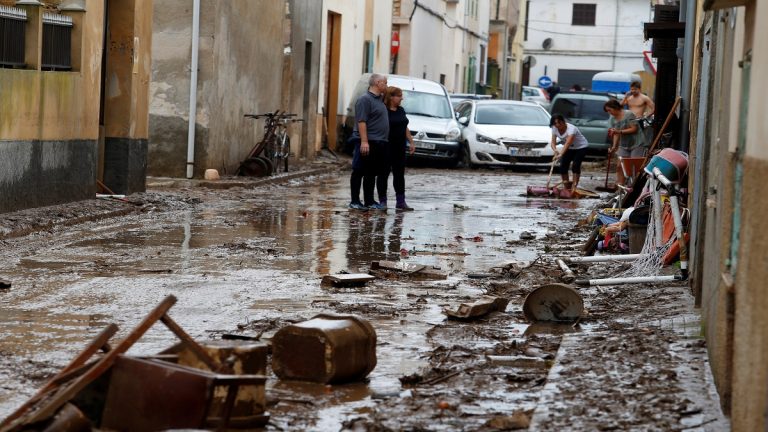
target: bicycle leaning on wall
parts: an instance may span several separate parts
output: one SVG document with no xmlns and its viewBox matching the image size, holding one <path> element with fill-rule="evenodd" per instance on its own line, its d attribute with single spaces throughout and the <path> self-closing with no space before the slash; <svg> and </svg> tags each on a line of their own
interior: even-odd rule
<svg viewBox="0 0 768 432">
<path fill-rule="evenodd" d="M 267 176 L 281 171 L 288 172 L 290 152 L 290 137 L 288 136 L 287 125 L 293 123 L 303 121 L 303 119 L 295 119 L 296 114 L 277 111 L 260 114 L 245 114 L 244 117 L 255 119 L 265 118 L 264 133 L 262 138 L 251 150 L 245 160 L 242 161 L 236 173 L 237 175 L 254 176 Z"/>
</svg>

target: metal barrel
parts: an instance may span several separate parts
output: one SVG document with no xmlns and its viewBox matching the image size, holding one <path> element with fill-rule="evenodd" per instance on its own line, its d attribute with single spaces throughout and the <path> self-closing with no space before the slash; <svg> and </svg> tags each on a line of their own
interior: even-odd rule
<svg viewBox="0 0 768 432">
<path fill-rule="evenodd" d="M 307 321 L 284 327 L 275 334 L 272 340 L 273 347 L 272 369 L 279 378 L 289 380 L 298 380 L 325 383 L 341 383 L 362 380 L 376 367 L 376 334 L 374 328 L 366 321 L 358 317 L 327 314 L 320 314 Z"/>
</svg>

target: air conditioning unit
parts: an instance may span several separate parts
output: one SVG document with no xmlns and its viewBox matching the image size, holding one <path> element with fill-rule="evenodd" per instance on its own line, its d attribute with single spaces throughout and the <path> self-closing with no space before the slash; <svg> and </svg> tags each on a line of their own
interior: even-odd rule
<svg viewBox="0 0 768 432">
<path fill-rule="evenodd" d="M 459 3 L 459 0 L 445 0 L 446 3 L 453 4 Z"/>
</svg>

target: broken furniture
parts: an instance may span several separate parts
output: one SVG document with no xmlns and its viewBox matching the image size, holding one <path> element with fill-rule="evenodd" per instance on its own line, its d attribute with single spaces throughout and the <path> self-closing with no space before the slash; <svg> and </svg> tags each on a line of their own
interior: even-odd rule
<svg viewBox="0 0 768 432">
<path fill-rule="evenodd" d="M 582 297 L 579 292 L 569 286 L 562 284 L 554 283 L 538 287 L 526 296 L 523 306 L 523 313 L 530 322 L 543 321 L 572 322 L 581 318 L 584 310 L 584 305 Z"/>
<path fill-rule="evenodd" d="M 320 314 L 309 320 L 281 328 L 272 339 L 272 369 L 279 378 L 289 380 L 297 380 L 324 383 L 342 383 L 363 380 L 375 367 L 377 362 L 376 351 L 376 334 L 374 328 L 365 320 L 354 316 L 342 315 Z"/>
<path fill-rule="evenodd" d="M 350 287 L 363 286 L 368 282 L 376 279 L 376 277 L 365 273 L 358 273 L 354 274 L 341 274 L 327 275 L 322 278 L 321 286 L 346 287 Z"/>
<path fill-rule="evenodd" d="M 112 366 L 110 380 L 101 422 L 101 429 L 137 432 L 185 428 L 203 428 L 216 427 L 223 429 L 226 423 L 230 428 L 239 426 L 229 421 L 238 389 L 253 388 L 259 397 L 252 403 L 265 406 L 264 385 L 266 377 L 262 375 L 224 375 L 158 360 L 141 359 L 120 355 Z M 248 419 L 238 418 L 240 424 L 265 424 L 267 420 L 257 413 Z M 226 395 L 223 403 L 218 402 L 217 389 L 223 389 Z"/>
<path fill-rule="evenodd" d="M 200 347 L 212 358 L 218 363 L 227 365 L 236 374 L 242 376 L 248 375 L 265 376 L 267 367 L 267 359 L 269 348 L 266 343 L 243 340 L 208 340 L 200 343 Z M 265 394 L 263 384 L 241 386 L 237 392 L 231 414 L 232 419 L 231 426 L 235 423 L 256 425 L 264 423 L 268 420 L 263 414 L 265 405 Z M 176 364 L 214 372 L 182 342 L 161 353 L 165 355 L 175 354 L 177 358 Z M 227 390 L 224 386 L 217 386 L 211 408 L 213 412 L 220 412 L 226 400 Z"/>
<path fill-rule="evenodd" d="M 110 347 L 109 340 L 117 331 L 117 326 L 113 324 L 104 329 L 84 351 L 43 387 L 29 400 L 0 423 L 0 432 L 12 432 L 31 429 L 44 429 L 62 415 L 62 408 L 71 411 L 67 404 L 82 404 L 83 412 L 90 413 L 90 421 L 98 428 L 101 424 L 120 425 L 120 430 L 127 430 L 121 420 L 112 417 L 127 411 L 144 420 L 155 419 L 159 416 L 165 420 L 156 423 L 164 428 L 177 427 L 151 404 L 130 407 L 110 402 L 110 394 L 126 389 L 119 379 L 112 382 L 112 376 L 125 376 L 127 381 L 141 388 L 149 384 L 142 381 L 143 375 L 129 375 L 132 366 L 139 364 L 160 374 L 186 376 L 209 384 L 195 389 L 200 392 L 190 396 L 206 402 L 206 411 L 199 412 L 184 407 L 187 418 L 203 419 L 195 427 L 204 427 L 214 424 L 222 431 L 231 425 L 231 413 L 239 387 L 248 385 L 260 387 L 263 394 L 264 375 L 232 375 L 230 366 L 216 361 L 166 314 L 177 301 L 174 296 L 168 296 L 135 327 L 124 339 Z M 181 341 L 185 348 L 215 373 L 189 368 L 158 360 L 137 360 L 122 355 L 158 321 L 163 322 Z M 226 394 L 218 412 L 211 410 L 216 397 L 211 389 L 217 386 L 226 386 Z M 253 416 L 257 417 L 253 426 L 265 423 L 264 405 L 256 403 L 252 406 Z M 166 394 L 165 403 L 183 406 L 184 400 Z M 91 359 L 98 350 L 106 351 L 104 355 L 95 360 Z M 134 430 L 156 430 L 147 422 L 147 428 Z M 186 428 L 186 422 L 177 426 Z M 106 409 L 110 407 L 119 406 L 119 409 Z M 168 387 L 175 386 L 166 381 Z"/>
<path fill-rule="evenodd" d="M 449 319 L 464 321 L 470 321 L 484 316 L 494 311 L 504 312 L 508 304 L 509 300 L 505 298 L 498 297 L 496 298 L 484 298 L 469 304 L 463 303 L 455 310 L 446 309 L 443 311 Z"/>
</svg>

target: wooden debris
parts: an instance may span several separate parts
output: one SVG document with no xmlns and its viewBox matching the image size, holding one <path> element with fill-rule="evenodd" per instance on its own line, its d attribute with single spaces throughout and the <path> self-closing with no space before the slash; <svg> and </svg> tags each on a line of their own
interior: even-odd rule
<svg viewBox="0 0 768 432">
<path fill-rule="evenodd" d="M 521 368 L 548 368 L 548 361 L 540 357 L 522 355 L 510 356 L 505 356 L 489 355 L 485 357 L 489 363 L 496 366 L 507 366 Z"/>
<path fill-rule="evenodd" d="M 451 319 L 466 321 L 473 320 L 484 316 L 492 312 L 498 311 L 503 312 L 507 307 L 509 300 L 505 298 L 498 297 L 496 298 L 490 298 L 482 299 L 470 304 L 465 304 L 463 303 L 454 311 L 445 308 L 444 313 Z"/>
<path fill-rule="evenodd" d="M 374 271 L 380 270 L 396 272 L 414 279 L 425 280 L 442 280 L 447 279 L 448 275 L 439 268 L 435 267 L 418 264 L 407 263 L 403 261 L 373 261 L 371 264 L 371 270 Z"/>
<path fill-rule="evenodd" d="M 255 417 L 249 414 L 259 425 L 263 425 L 268 417 L 263 410 L 264 375 L 227 375 L 233 372 L 229 364 L 245 369 L 244 362 L 239 365 L 236 353 L 226 353 L 226 361 L 222 361 L 223 351 L 204 348 L 196 342 L 174 321 L 167 315 L 168 311 L 177 301 L 174 296 L 168 296 L 137 325 L 125 338 L 110 348 L 108 341 L 117 332 L 117 326 L 113 324 L 104 329 L 91 344 L 34 396 L 0 423 L 0 432 L 13 432 L 30 429 L 31 426 L 55 417 L 65 420 L 79 418 L 78 411 L 67 407 L 70 402 L 75 403 L 80 394 L 93 390 L 90 385 L 105 374 L 109 383 L 109 393 L 114 393 L 113 384 L 115 364 L 121 361 L 155 365 L 163 371 L 169 368 L 185 368 L 167 361 L 160 361 L 159 358 L 181 361 L 181 356 L 171 355 L 160 355 L 151 360 L 143 360 L 137 357 L 127 357 L 122 355 L 156 323 L 161 320 L 181 341 L 179 346 L 184 348 L 188 360 L 225 375 L 208 372 L 207 379 L 213 379 L 224 390 L 213 395 L 206 390 L 194 396 L 204 398 L 211 404 L 221 407 L 218 418 L 208 417 L 205 422 L 225 428 L 229 422 L 238 392 L 240 386 L 253 386 L 262 399 L 255 406 L 260 409 Z M 266 369 L 266 346 L 262 345 L 253 349 L 255 356 L 261 372 Z M 185 406 L 185 415 L 205 416 L 210 411 L 209 407 L 199 410 Z M 140 374 L 128 377 L 128 381 L 139 383 L 139 387 L 144 386 L 146 377 Z M 91 360 L 99 350 L 106 352 L 103 356 Z M 89 394 L 89 396 L 109 398 L 109 394 Z M 184 403 L 181 398 L 168 403 Z M 134 430 L 158 430 L 154 427 Z M 133 416 L 142 419 L 147 416 Z M 118 404 L 121 410 L 124 404 Z M 122 420 L 115 423 L 122 425 Z M 200 369 L 189 369 L 196 372 Z"/>
<path fill-rule="evenodd" d="M 327 275 L 322 278 L 321 286 L 348 287 L 363 286 L 368 282 L 377 278 L 372 275 L 364 273 L 357 273 L 355 274 L 341 274 Z"/>
</svg>

